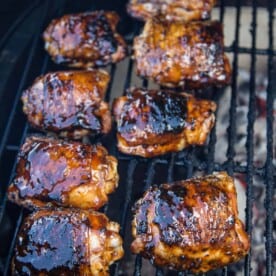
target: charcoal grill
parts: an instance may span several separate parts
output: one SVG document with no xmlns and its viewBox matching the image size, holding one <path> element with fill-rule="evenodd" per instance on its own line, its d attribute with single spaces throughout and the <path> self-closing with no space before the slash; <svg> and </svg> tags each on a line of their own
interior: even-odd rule
<svg viewBox="0 0 276 276">
<path fill-rule="evenodd" d="M 254 238 L 256 220 L 255 216 L 256 206 L 263 206 L 265 219 L 261 235 L 263 246 L 263 258 L 256 262 L 254 252 L 258 249 L 254 242 L 248 256 L 241 262 L 207 274 L 208 275 L 276 275 L 276 246 L 275 185 L 276 181 L 275 158 L 275 123 L 274 116 L 276 51 L 274 47 L 275 23 L 275 1 L 268 0 L 260 1 L 221 0 L 217 5 L 218 19 L 225 23 L 225 18 L 228 12 L 228 4 L 232 6 L 233 17 L 231 23 L 234 33 L 232 42 L 225 45 L 225 50 L 232 59 L 233 75 L 232 83 L 229 89 L 211 89 L 201 94 L 202 97 L 210 97 L 218 102 L 220 110 L 225 108 L 220 96 L 228 93 L 230 102 L 226 124 L 226 152 L 224 161 L 215 157 L 221 149 L 217 147 L 220 138 L 217 124 L 214 129 L 206 146 L 187 149 L 179 153 L 167 155 L 158 158 L 146 159 L 124 155 L 116 150 L 115 130 L 108 136 L 94 139 L 90 142 L 100 142 L 108 148 L 110 153 L 116 156 L 119 161 L 120 184 L 118 189 L 110 198 L 109 204 L 102 209 L 110 218 L 120 223 L 126 253 L 124 259 L 111 267 L 111 275 L 188 275 L 184 272 L 176 273 L 153 267 L 139 256 L 130 255 L 129 248 L 131 238 L 130 234 L 131 206 L 142 195 L 143 191 L 153 183 L 158 184 L 188 178 L 198 174 L 226 170 L 229 174 L 245 180 L 245 223 L 247 232 Z M 24 8 L 16 9 L 16 1 L 9 1 L 0 8 L 3 14 L 2 21 L 0 47 L 0 74 L 1 78 L 0 89 L 0 213 L 0 275 L 10 275 L 10 265 L 17 233 L 27 211 L 7 202 L 6 189 L 14 174 L 16 155 L 27 134 L 38 132 L 28 125 L 22 111 L 20 97 L 22 92 L 38 75 L 51 71 L 65 69 L 52 63 L 43 48 L 41 34 L 51 19 L 66 13 L 98 9 L 102 8 L 116 10 L 121 14 L 122 20 L 119 29 L 130 43 L 141 27 L 141 23 L 127 17 L 124 8 L 127 1 L 93 1 L 55 1 L 41 0 L 24 2 Z M 237 131 L 240 87 L 239 82 L 239 62 L 245 55 L 249 61 L 246 124 L 245 161 L 236 160 L 237 151 L 236 144 L 239 138 Z M 267 81 L 264 88 L 266 99 L 264 107 L 264 125 L 262 129 L 265 137 L 265 159 L 263 163 L 255 162 L 255 137 L 257 132 L 253 126 L 259 116 L 256 106 L 257 84 L 255 80 L 259 74 L 258 57 L 264 61 Z M 122 63 L 108 67 L 111 77 L 111 82 L 105 99 L 111 101 L 114 97 L 122 94 L 125 89 L 132 85 L 148 87 L 150 83 L 135 77 L 132 59 L 127 59 Z M 244 46 L 241 41 L 242 12 L 245 6 L 250 7 L 250 30 L 245 30 L 250 35 L 249 46 Z M 257 29 L 261 23 L 266 25 L 267 46 L 259 47 L 257 41 L 259 33 Z M 260 182 L 264 197 L 256 196 L 255 178 Z M 258 22 L 258 16 L 261 9 L 266 14 L 267 22 Z M 9 24 L 9 28 L 3 28 Z"/>
</svg>

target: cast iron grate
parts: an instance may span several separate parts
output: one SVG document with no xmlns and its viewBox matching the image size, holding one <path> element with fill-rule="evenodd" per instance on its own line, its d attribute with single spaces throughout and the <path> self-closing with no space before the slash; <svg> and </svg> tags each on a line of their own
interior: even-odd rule
<svg viewBox="0 0 276 276">
<path fill-rule="evenodd" d="M 112 275 L 166 275 L 186 275 L 186 273 L 175 273 L 157 269 L 153 272 L 152 267 L 139 256 L 131 256 L 129 250 L 130 238 L 131 206 L 153 182 L 158 184 L 191 177 L 198 172 L 208 173 L 225 170 L 231 175 L 242 175 L 246 180 L 246 202 L 245 219 L 247 232 L 251 235 L 254 228 L 252 220 L 254 203 L 258 199 L 254 197 L 254 177 L 260 177 L 265 191 L 265 198 L 264 203 L 266 212 L 265 227 L 265 275 L 273 275 L 275 271 L 275 223 L 273 199 L 275 195 L 275 183 L 276 173 L 273 161 L 275 149 L 274 117 L 275 113 L 274 107 L 275 91 L 273 93 L 273 76 L 275 76 L 275 65 L 276 51 L 273 47 L 274 17 L 274 1 L 262 1 L 268 15 L 268 48 L 257 48 L 257 17 L 259 8 L 257 0 L 247 1 L 236 0 L 231 3 L 235 10 L 234 27 L 234 41 L 232 45 L 226 45 L 225 49 L 233 58 L 233 77 L 230 89 L 231 95 L 228 124 L 226 161 L 218 162 L 215 157 L 218 138 L 216 134 L 216 126 L 212 131 L 208 144 L 202 148 L 191 148 L 178 153 L 151 159 L 146 159 L 124 155 L 117 151 L 114 128 L 112 133 L 106 137 L 98 138 L 90 142 L 101 142 L 108 148 L 110 153 L 116 156 L 119 161 L 120 184 L 118 190 L 110 198 L 109 204 L 102 209 L 110 218 L 119 222 L 121 226 L 121 234 L 124 238 L 126 254 L 124 259 L 112 266 L 111 271 Z M 43 49 L 41 34 L 51 19 L 65 13 L 101 8 L 96 4 L 92 7 L 88 0 L 78 4 L 69 1 L 61 0 L 51 4 L 46 0 L 33 2 L 12 25 L 0 41 L 0 53 L 5 52 L 9 45 L 16 42 L 14 36 L 22 24 L 34 13 L 38 14 L 40 20 L 36 23 L 31 38 L 19 56 L 15 58 L 14 63 L 9 64 L 11 71 L 0 94 L 1 109 L 6 111 L 0 114 L 0 181 L 1 185 L 0 190 L 0 275 L 10 275 L 10 265 L 16 236 L 26 211 L 7 202 L 5 191 L 14 174 L 16 155 L 21 144 L 27 135 L 38 131 L 29 127 L 21 111 L 22 107 L 20 101 L 21 92 L 39 75 L 49 71 L 64 69 L 53 64 Z M 267 65 L 266 107 L 266 159 L 264 165 L 259 166 L 254 163 L 254 124 L 256 120 L 256 79 L 257 56 L 265 56 Z M 249 97 L 247 119 L 246 152 L 246 163 L 236 162 L 237 119 L 238 77 L 239 58 L 243 55 L 250 55 L 250 64 Z M 133 75 L 133 61 L 128 59 L 121 64 L 111 65 L 108 69 L 111 75 L 111 80 L 105 100 L 110 101 L 116 96 L 122 94 L 124 90 L 134 84 L 146 87 L 150 85 L 146 80 L 136 80 Z M 112 7 L 111 1 L 102 1 L 110 9 L 115 9 L 121 13 L 123 18 L 121 28 L 126 35 L 127 40 L 131 43 L 133 36 L 139 32 L 141 24 L 130 19 L 122 11 L 126 1 L 117 1 L 116 7 Z M 251 39 L 251 47 L 240 46 L 241 11 L 245 4 L 252 6 Z M 250 254 L 237 266 L 246 275 L 262 275 L 252 268 L 252 255 L 255 249 L 253 245 Z M 235 275 L 236 267 L 230 266 L 215 272 L 206 273 L 208 275 Z M 220 21 L 224 22 L 227 0 L 221 0 L 218 5 Z M 214 89 L 205 94 L 218 102 L 224 89 Z M 5 65 L 5 59 L 0 59 L 0 65 Z M 118 81 L 122 84 L 119 90 Z"/>
</svg>

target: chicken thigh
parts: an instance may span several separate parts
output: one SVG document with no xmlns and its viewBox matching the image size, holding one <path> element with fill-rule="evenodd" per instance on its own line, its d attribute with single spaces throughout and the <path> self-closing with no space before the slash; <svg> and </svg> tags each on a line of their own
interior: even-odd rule
<svg viewBox="0 0 276 276">
<path fill-rule="evenodd" d="M 50 138 L 32 136 L 27 138 L 20 150 L 17 160 L 16 175 L 8 189 L 8 197 L 11 201 L 28 208 L 54 207 L 58 206 L 79 208 L 86 209 L 90 208 L 94 209 L 98 209 L 104 205 L 108 200 L 108 195 L 114 191 L 118 184 L 117 161 L 113 156 L 108 155 L 107 150 L 103 147 L 99 145 L 87 145 L 76 142 L 67 142 Z"/>
<path fill-rule="evenodd" d="M 57 210 L 41 210 L 32 214 L 25 219 L 18 234 L 14 256 L 12 262 L 12 275 L 32 275 L 36 276 L 57 275 L 70 275 L 74 276 L 78 275 L 95 276 L 109 275 L 108 271 L 111 264 L 122 257 L 124 253 L 122 246 L 122 240 L 119 234 L 119 226 L 116 222 L 109 221 L 105 215 L 97 212 L 72 209 L 59 209 Z"/>
<path fill-rule="evenodd" d="M 130 0 L 127 9 L 129 14 L 137 19 L 146 20 L 154 16 L 161 15 L 165 16 L 166 20 L 179 20 L 183 21 L 200 20 L 208 19 L 210 16 L 211 10 L 216 3 L 216 0 Z"/>
<path fill-rule="evenodd" d="M 43 131 L 53 132 L 62 137 L 66 137 L 75 139 L 79 139 L 86 135 L 97 134 L 101 133 L 105 134 L 109 132 L 111 128 L 111 115 L 108 104 L 103 100 L 108 84 L 110 78 L 107 72 L 100 70 L 93 70 L 91 71 L 67 71 L 51 73 L 38 77 L 34 82 L 31 87 L 24 91 L 22 96 L 23 110 L 32 126 Z"/>
<path fill-rule="evenodd" d="M 55 63 L 61 64 L 65 64 L 72 67 L 86 68 L 98 66 L 104 66 L 108 64 L 118 62 L 125 58 L 127 54 L 127 45 L 122 36 L 116 32 L 116 27 L 120 19 L 116 12 L 110 11 L 95 11 L 91 12 L 65 15 L 52 21 L 44 32 L 43 36 L 45 43 L 45 48 L 52 58 Z"/>
<path fill-rule="evenodd" d="M 134 209 L 134 219 L 132 225 L 132 231 L 134 240 L 131 246 L 132 252 L 136 254 L 140 254 L 151 261 L 155 265 L 181 271 L 186 270 L 196 273 L 205 272 L 210 270 L 219 268 L 239 260 L 248 253 L 250 246 L 249 238 L 244 229 L 244 225 L 238 217 L 237 200 L 237 196 L 233 179 L 224 172 L 220 172 L 208 176 L 195 178 L 184 181 L 180 181 L 170 184 L 164 184 L 159 187 L 155 186 L 151 187 L 137 203 Z"/>
<path fill-rule="evenodd" d="M 188 94 L 157 90 L 150 90 L 139 88 L 134 88 L 129 91 L 127 96 L 120 97 L 114 100 L 113 105 L 113 112 L 117 125 L 117 129 L 118 149 L 124 153 L 143 156 L 144 157 L 151 157 L 171 152 L 179 151 L 191 145 L 204 145 L 209 133 L 214 125 L 216 105 L 213 101 L 197 99 Z"/>
<path fill-rule="evenodd" d="M 147 21 L 141 34 L 134 39 L 134 58 L 136 62 L 137 70 L 137 74 L 142 77 L 150 79 L 160 85 L 172 87 L 184 87 L 188 89 L 202 89 L 211 86 L 223 86 L 229 84 L 231 79 L 231 69 L 229 61 L 227 57 L 224 53 L 224 44 L 222 24 L 216 21 L 207 21 L 201 22 L 197 21 L 186 23 L 178 21 L 170 22 L 161 17 L 155 17 Z"/>
</svg>

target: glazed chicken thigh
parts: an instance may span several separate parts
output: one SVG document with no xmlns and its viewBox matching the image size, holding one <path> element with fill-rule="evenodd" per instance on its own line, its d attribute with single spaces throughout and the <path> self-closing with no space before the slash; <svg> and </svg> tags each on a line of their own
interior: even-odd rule
<svg viewBox="0 0 276 276">
<path fill-rule="evenodd" d="M 90 71 L 66 71 L 51 73 L 38 77 L 34 82 L 31 87 L 24 91 L 22 96 L 23 110 L 32 126 L 38 129 L 56 133 L 60 136 L 78 139 L 90 134 L 108 133 L 111 128 L 111 115 L 108 104 L 103 101 L 110 77 L 108 73 L 102 70 L 92 70 Z"/>
<path fill-rule="evenodd" d="M 120 97 L 114 100 L 112 109 L 117 123 L 117 131 L 118 147 L 120 151 L 128 154 L 139 155 L 145 157 L 151 157 L 167 153 L 181 150 L 191 145 L 202 145 L 206 140 L 208 135 L 214 124 L 215 118 L 214 113 L 216 109 L 216 104 L 211 101 L 197 99 L 187 94 L 167 91 L 152 90 L 148 90 L 140 88 L 132 88 L 126 96 Z"/>
<path fill-rule="evenodd" d="M 194 273 L 204 272 L 221 267 L 237 261 L 244 257 L 248 252 L 250 245 L 249 237 L 245 231 L 244 226 L 238 217 L 237 202 L 237 196 L 234 184 L 233 179 L 223 172 L 207 176 L 195 178 L 184 181 L 180 181 L 170 184 L 164 184 L 159 187 L 155 186 L 151 187 L 137 203 L 134 209 L 134 219 L 132 225 L 132 231 L 134 240 L 131 246 L 133 253 L 140 254 L 144 257 L 151 260 L 152 263 L 158 266 L 162 266 L 181 271 L 188 270 Z"/>
<path fill-rule="evenodd" d="M 73 67 L 85 68 L 99 66 L 104 66 L 108 64 L 118 62 L 125 58 L 127 53 L 127 46 L 122 36 L 116 32 L 116 27 L 119 21 L 119 17 L 114 11 L 95 11 L 91 12 L 65 15 L 52 21 L 44 32 L 43 36 L 45 43 L 45 47 L 55 63 L 67 65 Z"/>
<path fill-rule="evenodd" d="M 61 210 L 41 210 L 32 214 L 24 220 L 19 233 L 12 262 L 12 275 L 35 275 L 33 276 L 60 275 L 74 276 L 78 275 L 95 276 L 109 275 L 108 271 L 111 264 L 122 257 L 124 253 L 122 246 L 122 240 L 118 233 L 119 231 L 119 226 L 116 222 L 109 221 L 105 215 L 97 212 L 81 210 L 67 209 Z"/>
<path fill-rule="evenodd" d="M 229 61 L 227 57 L 224 53 L 224 44 L 222 24 L 216 21 L 192 22 L 186 23 L 178 21 L 169 22 L 162 17 L 155 17 L 147 21 L 141 34 L 134 39 L 134 58 L 136 62 L 137 70 L 137 74 L 142 77 L 150 79 L 160 85 L 172 87 L 183 87 L 190 89 L 204 88 L 210 86 L 223 86 L 229 84 L 231 77 L 231 70 Z"/>
<path fill-rule="evenodd" d="M 20 150 L 17 160 L 16 175 L 8 189 L 8 197 L 11 201 L 28 208 L 53 207 L 59 206 L 68 207 L 73 207 L 87 209 L 89 208 L 98 209 L 104 205 L 108 200 L 107 195 L 113 192 L 118 184 L 117 161 L 113 156 L 108 155 L 107 151 L 104 147 L 97 145 L 87 145 L 76 142 L 67 142 L 50 138 L 32 136 L 27 138 Z"/>
<path fill-rule="evenodd" d="M 159 15 L 163 15 L 168 20 L 180 20 L 185 21 L 209 19 L 211 10 L 216 3 L 216 0 L 130 0 L 127 9 L 129 14 L 134 17 L 142 20 L 146 20 L 154 16 Z"/>
</svg>

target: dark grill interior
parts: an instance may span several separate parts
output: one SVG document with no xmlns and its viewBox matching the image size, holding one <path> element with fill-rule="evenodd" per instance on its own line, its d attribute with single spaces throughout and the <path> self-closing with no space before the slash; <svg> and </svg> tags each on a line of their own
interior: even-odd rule
<svg viewBox="0 0 276 276">
<path fill-rule="evenodd" d="M 227 131 L 226 155 L 224 162 L 216 159 L 218 136 L 218 125 L 213 129 L 208 144 L 200 148 L 190 148 L 178 153 L 151 159 L 146 159 L 124 155 L 117 151 L 114 128 L 112 133 L 105 137 L 91 139 L 91 142 L 101 142 L 119 161 L 120 184 L 117 190 L 110 198 L 109 204 L 102 209 L 111 219 L 120 223 L 125 243 L 125 258 L 111 267 L 111 275 L 181 275 L 187 274 L 170 272 L 160 269 L 153 270 L 152 266 L 139 256 L 133 256 L 129 251 L 130 237 L 131 206 L 152 183 L 159 184 L 189 178 L 196 174 L 225 170 L 230 174 L 245 180 L 245 222 L 248 233 L 254 238 L 254 205 L 260 200 L 259 204 L 264 205 L 265 212 L 263 240 L 265 244 L 263 269 L 255 267 L 254 254 L 255 248 L 253 242 L 249 255 L 241 263 L 230 266 L 218 271 L 207 273 L 207 275 L 237 275 L 239 270 L 244 275 L 275 275 L 276 249 L 275 185 L 276 181 L 275 158 L 275 123 L 274 116 L 276 51 L 274 47 L 274 1 L 222 1 L 218 5 L 219 20 L 225 21 L 227 5 L 231 5 L 235 15 L 232 19 L 232 28 L 234 25 L 234 38 L 232 43 L 225 46 L 226 52 L 232 57 L 233 77 L 230 90 L 218 89 L 209 90 L 199 95 L 213 99 L 219 103 L 218 109 L 222 109 L 221 95 L 227 92 L 230 96 L 230 108 L 228 112 Z M 8 185 L 13 177 L 17 152 L 26 135 L 37 132 L 28 125 L 22 111 L 20 97 L 22 92 L 38 75 L 51 71 L 65 69 L 52 63 L 43 48 L 41 34 L 51 19 L 63 14 L 103 8 L 117 10 L 122 16 L 120 30 L 131 44 L 133 36 L 139 32 L 141 24 L 129 18 L 124 11 L 125 1 L 104 1 L 93 1 L 101 3 L 92 5 L 89 1 L 58 1 L 45 1 L 26 1 L 25 7 L 17 11 L 9 7 L 3 7 L 3 14 L 7 10 L 16 17 L 6 30 L 0 30 L 3 34 L 0 41 L 0 101 L 1 105 L 0 116 L 0 238 L 0 275 L 10 275 L 10 263 L 17 233 L 22 220 L 27 212 L 7 201 L 5 192 Z M 250 61 L 249 68 L 246 143 L 246 162 L 237 161 L 236 145 L 238 138 L 237 123 L 240 87 L 238 82 L 239 72 L 239 61 L 245 55 Z M 266 133 L 266 155 L 263 165 L 254 162 L 256 149 L 254 139 L 258 131 L 254 127 L 258 115 L 256 104 L 257 85 L 255 80 L 258 76 L 258 57 L 265 59 L 265 66 L 267 82 L 265 89 L 266 99 L 264 108 L 266 125 L 260 130 Z M 135 84 L 146 87 L 150 85 L 147 81 L 135 78 L 132 60 L 128 59 L 121 64 L 109 66 L 108 69 L 111 75 L 111 82 L 106 97 L 108 101 L 123 93 L 123 89 Z M 242 8 L 247 5 L 252 6 L 249 48 L 241 44 Z M 259 34 L 257 30 L 260 5 L 267 15 L 267 31 L 268 47 L 258 47 L 257 40 Z M 263 188 L 264 195 L 262 199 L 255 196 L 255 178 L 258 178 Z M 9 1 L 12 7 L 13 1 Z"/>
</svg>

